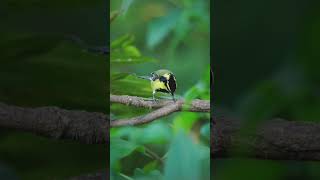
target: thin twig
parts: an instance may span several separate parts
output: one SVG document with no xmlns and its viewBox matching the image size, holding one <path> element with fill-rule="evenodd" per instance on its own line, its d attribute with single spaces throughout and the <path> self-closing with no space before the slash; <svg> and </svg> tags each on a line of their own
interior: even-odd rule
<svg viewBox="0 0 320 180">
<path fill-rule="evenodd" d="M 158 156 L 158 154 L 149 149 L 150 148 L 144 147 L 146 151 L 146 153 L 147 153 L 153 158 L 157 160 L 162 164 L 164 164 L 164 162 L 162 158 Z"/>
<path fill-rule="evenodd" d="M 120 13 L 119 11 L 112 11 L 110 14 L 110 23 L 114 21 L 116 18 L 116 16 L 117 18 Z"/>
<path fill-rule="evenodd" d="M 174 112 L 178 111 L 180 106 L 177 104 L 173 104 L 166 106 L 151 112 L 145 115 L 127 119 L 115 120 L 111 121 L 110 124 L 111 127 L 115 127 L 133 125 L 138 125 L 148 123 L 153 121 L 157 119 L 168 115 Z"/>
</svg>

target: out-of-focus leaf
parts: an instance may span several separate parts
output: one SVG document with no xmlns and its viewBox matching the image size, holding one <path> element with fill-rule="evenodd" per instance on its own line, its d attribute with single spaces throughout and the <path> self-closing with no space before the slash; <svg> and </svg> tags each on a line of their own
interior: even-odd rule
<svg viewBox="0 0 320 180">
<path fill-rule="evenodd" d="M 172 134 L 169 128 L 170 128 L 169 126 L 163 123 L 153 123 L 144 128 L 140 136 L 132 136 L 132 141 L 133 139 L 136 143 L 137 142 L 145 144 L 161 144 L 169 142 L 172 135 Z"/>
<path fill-rule="evenodd" d="M 136 57 L 141 57 L 141 53 L 140 52 L 136 47 L 129 45 L 131 46 L 125 46 L 124 48 L 124 52 L 127 56 Z"/>
<path fill-rule="evenodd" d="M 155 123 L 151 123 L 141 128 L 135 127 L 127 127 L 119 128 L 116 133 L 114 131 L 113 136 L 121 137 L 122 138 L 126 138 L 133 142 L 137 144 L 161 144 L 169 142 L 172 135 L 171 131 L 169 126 L 162 122 L 157 122 Z"/>
<path fill-rule="evenodd" d="M 143 170 L 145 173 L 149 173 L 155 170 L 156 170 L 156 169 L 158 166 L 158 160 L 153 160 L 155 161 L 152 161 L 144 166 Z"/>
<path fill-rule="evenodd" d="M 73 107 L 79 109 L 83 109 L 102 112 L 106 111 L 106 93 L 106 89 L 105 85 L 106 79 L 106 70 L 109 64 L 105 60 L 105 58 L 97 56 L 91 53 L 84 52 L 72 43 L 63 41 L 54 48 L 46 52 L 29 57 L 21 55 L 21 58 L 0 58 L 1 63 L 0 68 L 0 75 L 1 87 L 7 87 L 0 92 L 0 98 L 3 102 L 3 98 L 8 99 L 10 103 L 23 104 L 26 106 L 40 106 L 48 104 L 66 107 L 64 108 Z"/>
<path fill-rule="evenodd" d="M 192 86 L 186 93 L 185 91 L 184 97 L 186 101 L 190 101 L 196 98 L 198 98 L 198 97 L 200 93 L 198 88 L 195 84 L 195 86 Z"/>
<path fill-rule="evenodd" d="M 122 94 L 139 96 L 146 97 L 152 97 L 152 91 L 150 85 L 150 81 L 146 80 L 143 80 L 131 75 L 130 75 L 125 78 L 121 79 L 111 83 L 110 90 L 111 93 L 114 94 Z"/>
<path fill-rule="evenodd" d="M 113 170 L 110 170 L 110 180 L 132 180 L 132 178 L 129 178 L 131 177 L 125 175 L 118 172 L 114 172 Z"/>
<path fill-rule="evenodd" d="M 157 61 L 153 58 L 142 56 L 141 53 L 138 48 L 132 45 L 134 41 L 134 36 L 130 35 L 127 34 L 122 36 L 115 40 L 111 42 L 111 51 L 110 60 L 111 64 L 116 65 L 124 65 L 141 63 L 150 62 L 155 62 Z"/>
<path fill-rule="evenodd" d="M 210 123 L 208 123 L 202 126 L 200 132 L 202 137 L 203 136 L 205 139 L 206 137 L 206 140 L 210 141 Z"/>
<path fill-rule="evenodd" d="M 111 50 L 115 50 L 114 49 L 122 47 L 125 43 L 125 45 L 130 45 L 134 40 L 134 36 L 127 34 L 124 35 L 116 39 L 111 42 Z"/>
<path fill-rule="evenodd" d="M 8 167 L 8 165 L 1 163 L 0 164 L 0 175 L 1 179 L 15 180 L 19 180 L 17 173 L 12 169 L 10 168 L 12 167 Z"/>
<path fill-rule="evenodd" d="M 125 15 L 131 5 L 132 5 L 133 1 L 134 0 L 123 0 L 122 3 L 121 8 L 121 12 Z"/>
<path fill-rule="evenodd" d="M 199 115 L 197 113 L 189 112 L 181 112 L 174 118 L 173 123 L 173 130 L 176 132 L 180 132 L 178 131 L 184 130 L 185 132 L 189 132 L 193 126 L 197 119 L 199 119 Z"/>
<path fill-rule="evenodd" d="M 110 167 L 113 168 L 114 168 L 117 162 L 121 159 L 129 155 L 134 151 L 138 149 L 141 151 L 143 151 L 143 146 L 140 146 L 130 141 L 128 141 L 118 138 L 113 138 L 111 139 L 110 140 Z"/>
<path fill-rule="evenodd" d="M 150 110 L 149 109 L 141 108 L 135 108 L 131 106 L 124 105 L 116 103 L 112 103 L 110 109 L 111 113 L 112 111 L 113 117 L 112 115 L 112 120 L 118 119 L 122 119 L 124 118 L 140 116 L 150 112 Z M 123 126 L 121 129 L 124 128 Z"/>
<path fill-rule="evenodd" d="M 130 133 L 137 127 L 131 127 L 130 126 L 126 127 L 114 128 L 110 129 L 110 137 L 113 138 L 125 138 L 129 137 Z"/>
<path fill-rule="evenodd" d="M 210 175 L 210 163 L 208 159 L 210 158 L 210 149 L 207 147 L 201 146 L 193 143 L 192 139 L 188 136 L 183 133 L 179 133 L 172 142 L 169 150 L 167 159 L 165 164 L 164 175 L 164 180 L 180 179 L 189 180 L 201 179 L 206 180 L 204 179 L 209 179 Z"/>
<path fill-rule="evenodd" d="M 110 78 L 111 82 L 122 79 L 128 76 L 129 75 L 131 74 L 127 73 L 117 73 L 113 72 L 112 74 L 111 72 L 111 77 Z"/>
<path fill-rule="evenodd" d="M 174 51 L 180 42 L 184 39 L 191 29 L 192 28 L 191 23 L 189 19 L 189 14 L 187 10 L 183 11 L 179 19 L 178 20 L 174 29 L 174 35 L 172 40 L 171 43 L 170 48 L 171 46 L 172 51 Z"/>
<path fill-rule="evenodd" d="M 208 67 L 208 69 L 203 75 L 201 79 L 184 94 L 184 97 L 187 103 L 193 100 L 194 99 L 199 98 L 205 100 L 209 100 L 210 98 L 210 70 Z"/>
<path fill-rule="evenodd" d="M 138 58 L 127 56 L 121 56 L 123 55 L 116 56 L 110 55 L 114 57 L 111 57 L 111 64 L 114 65 L 125 65 L 134 64 L 150 62 L 155 62 L 155 59 L 147 57 L 138 57 Z"/>
<path fill-rule="evenodd" d="M 266 81 L 256 88 L 249 94 L 243 98 L 240 102 L 238 106 L 238 112 L 240 116 L 253 126 L 262 121 L 272 118 L 275 114 L 280 112 L 281 108 L 285 106 L 288 103 L 286 95 L 282 92 L 274 81 Z"/>
<path fill-rule="evenodd" d="M 252 159 L 236 158 L 232 158 L 230 159 L 216 160 L 215 162 L 219 168 L 213 179 L 251 179 L 268 180 L 272 179 L 273 180 L 284 180 L 284 173 L 291 172 L 288 169 L 288 163 L 280 163 L 279 161 L 263 160 Z M 293 165 L 298 168 L 302 168 L 299 166 L 295 166 L 298 164 Z M 318 169 L 317 170 L 319 173 Z"/>
<path fill-rule="evenodd" d="M 23 36 L 19 37 L 15 38 L 17 39 L 11 39 L 6 41 L 2 41 L 0 45 L 1 49 L 0 51 L 2 55 L 2 58 L 9 59 L 24 59 L 45 54 L 57 47 L 61 42 L 63 38 L 62 36 L 60 37 L 56 35 L 35 35 Z"/>
<path fill-rule="evenodd" d="M 36 9 L 38 8 L 41 9 L 45 7 L 50 10 L 53 9 L 65 9 L 80 8 L 93 6 L 97 6 L 101 5 L 101 2 L 91 1 L 80 1 L 72 0 L 68 1 L 60 0 L 50 0 L 46 1 L 38 0 L 30 0 L 26 1 L 14 0 L 2 0 L 1 2 L 1 6 L 3 6 L 6 8 L 10 9 L 10 11 L 17 12 L 21 12 L 21 8 Z"/>
<path fill-rule="evenodd" d="M 110 14 L 110 22 L 111 22 L 119 15 L 119 11 L 112 11 Z"/>
<path fill-rule="evenodd" d="M 152 49 L 157 45 L 162 42 L 163 39 L 172 31 L 178 20 L 180 16 L 181 12 L 182 11 L 178 9 L 174 9 L 176 10 L 172 10 L 167 16 L 160 17 L 155 19 L 148 25 L 147 38 L 147 47 L 150 49 Z"/>
<path fill-rule="evenodd" d="M 294 104 L 291 111 L 292 115 L 295 118 L 290 118 L 299 121 L 307 121 L 320 122 L 319 118 L 320 116 L 320 110 L 319 112 L 320 106 L 320 97 L 318 98 L 316 98 L 312 101 L 318 101 L 316 102 L 310 102 L 310 100 L 299 100 L 301 99 L 296 100 L 296 104 Z"/>
<path fill-rule="evenodd" d="M 162 180 L 163 178 L 163 177 L 160 171 L 156 170 L 154 170 L 150 172 L 146 173 L 144 170 L 137 168 L 136 170 L 135 168 L 134 175 L 134 179 L 137 180 Z"/>
</svg>

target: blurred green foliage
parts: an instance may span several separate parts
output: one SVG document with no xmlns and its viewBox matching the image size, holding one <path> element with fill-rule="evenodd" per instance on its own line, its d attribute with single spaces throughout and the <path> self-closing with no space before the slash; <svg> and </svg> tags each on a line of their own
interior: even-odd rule
<svg viewBox="0 0 320 180">
<path fill-rule="evenodd" d="M 210 1 L 191 1 L 187 0 L 179 1 L 163 1 L 155 0 L 129 1 L 111 1 L 111 11 L 126 11 L 111 22 L 111 54 L 110 58 L 111 64 L 110 93 L 120 95 L 131 95 L 151 98 L 152 92 L 149 80 L 138 79 L 135 75 L 145 76 L 158 69 L 169 69 L 174 73 L 177 79 L 177 97 L 191 100 L 196 98 L 205 99 L 210 99 L 209 53 L 209 10 L 207 6 Z M 110 159 L 111 179 L 133 179 L 137 180 L 160 179 L 168 180 L 175 179 L 209 179 L 210 171 L 209 134 L 210 136 L 209 113 L 180 112 L 159 119 L 149 124 L 133 127 L 112 128 L 110 132 Z M 115 104 L 111 104 L 111 115 L 112 119 L 130 118 L 150 112 L 152 110 L 131 107 Z M 156 93 L 161 98 L 166 98 L 165 94 Z"/>
<path fill-rule="evenodd" d="M 309 1 L 287 0 L 282 1 L 270 0 L 257 1 L 249 0 L 242 1 L 217 1 L 212 9 L 214 26 L 212 30 L 213 42 L 213 62 L 215 74 L 214 95 L 215 107 L 228 109 L 245 122 L 243 132 L 247 132 L 255 128 L 258 123 L 277 117 L 293 121 L 307 121 L 320 122 L 319 69 L 320 65 L 319 56 L 320 21 L 319 1 L 307 0 Z M 213 162 L 213 178 L 220 179 L 320 179 L 319 173 L 315 173 L 315 169 L 320 168 L 320 164 L 315 162 L 278 161 L 245 159 L 220 159 Z"/>
<path fill-rule="evenodd" d="M 2 0 L 0 4 L 0 18 L 1 22 L 0 37 L 0 102 L 25 107 L 57 106 L 62 108 L 102 112 L 107 113 L 107 89 L 106 84 L 108 80 L 107 76 L 109 65 L 105 56 L 89 53 L 80 45 L 69 40 L 67 36 L 77 36 L 91 46 L 106 46 L 107 28 L 105 16 L 107 4 L 103 1 L 57 1 L 53 0 L 45 1 L 34 0 L 30 1 Z M 90 173 L 105 169 L 107 156 L 105 145 L 89 145 L 60 140 L 53 140 L 25 133 L 0 129 L 0 179 L 8 179 L 2 176 L 5 169 L 9 169 L 13 177 L 20 179 L 62 179 L 83 174 Z"/>
</svg>

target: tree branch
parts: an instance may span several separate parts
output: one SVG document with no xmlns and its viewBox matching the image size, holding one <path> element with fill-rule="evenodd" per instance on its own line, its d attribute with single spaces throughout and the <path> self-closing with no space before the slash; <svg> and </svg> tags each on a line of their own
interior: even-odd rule
<svg viewBox="0 0 320 180">
<path fill-rule="evenodd" d="M 221 116 L 215 118 L 216 124 L 211 127 L 211 158 L 218 158 L 232 156 L 251 157 L 255 158 L 268 159 L 293 160 L 320 160 L 320 124 L 312 122 L 300 122 L 288 121 L 281 119 L 273 119 L 260 124 L 254 131 L 250 131 L 241 127 L 240 121 L 229 116 Z"/>
<path fill-rule="evenodd" d="M 253 131 L 246 131 L 246 129 L 242 129 L 239 119 L 229 116 L 227 112 L 218 116 L 215 112 L 214 117 L 216 124 L 212 124 L 211 131 L 211 158 L 217 158 L 235 156 L 260 158 L 265 159 L 298 160 L 320 160 L 320 124 L 312 122 L 298 122 L 288 121 L 281 119 L 275 119 L 262 123 Z M 6 128 L 29 132 L 48 137 L 58 139 L 66 139 L 79 141 L 87 143 L 105 143 L 109 138 L 108 117 L 101 113 L 65 110 L 55 107 L 25 108 L 0 103 L 0 128 Z M 162 108 L 174 109 L 171 105 L 177 108 L 179 105 L 172 104 Z M 232 151 L 235 149 L 240 149 L 243 151 Z"/>
<path fill-rule="evenodd" d="M 119 95 L 110 95 L 110 102 L 117 103 L 139 107 L 148 108 L 150 109 L 155 108 L 160 108 L 155 110 L 150 113 L 145 115 L 127 119 L 115 120 L 111 121 L 110 124 L 111 127 L 125 126 L 132 125 L 136 125 L 148 123 L 153 121 L 157 119 L 168 115 L 174 112 L 185 110 L 185 111 L 196 112 L 210 112 L 210 102 L 206 100 L 193 100 L 188 106 L 184 100 L 177 100 L 175 103 L 171 100 L 159 100 L 155 102 L 153 101 L 148 101 L 140 97 L 131 96 L 123 95 L 117 96 Z"/>
<path fill-rule="evenodd" d="M 88 143 L 105 143 L 109 138 L 108 124 L 108 120 L 107 116 L 101 113 L 81 111 L 76 111 L 66 110 L 55 107 L 26 108 L 11 106 L 1 103 L 0 104 L 0 127 L 3 128 L 14 129 L 29 132 L 40 135 L 56 139 L 62 139 L 77 140 L 81 142 Z"/>
<path fill-rule="evenodd" d="M 110 98 L 110 102 L 117 103 L 134 106 L 138 107 L 149 108 L 159 108 L 174 104 L 179 104 L 178 105 L 179 107 L 179 111 L 182 110 L 182 105 L 186 103 L 185 102 L 184 100 L 177 100 L 176 103 L 175 103 L 171 100 L 156 100 L 158 101 L 145 100 L 145 98 L 133 96 L 121 95 L 112 95 L 111 93 Z M 195 112 L 210 112 L 210 101 L 206 100 L 201 100 L 197 99 L 192 101 L 189 107 L 187 107 L 186 111 Z"/>
<path fill-rule="evenodd" d="M 157 119 L 168 115 L 179 110 L 179 105 L 177 104 L 170 104 L 170 105 L 163 107 L 145 115 L 127 119 L 116 120 L 112 120 L 110 123 L 110 126 L 113 127 L 125 126 L 132 125 L 138 125 L 148 123 L 153 121 Z"/>
</svg>

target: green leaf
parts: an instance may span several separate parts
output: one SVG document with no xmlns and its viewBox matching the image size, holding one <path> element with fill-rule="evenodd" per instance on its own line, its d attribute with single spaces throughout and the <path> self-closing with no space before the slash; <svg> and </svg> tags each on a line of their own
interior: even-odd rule
<svg viewBox="0 0 320 180">
<path fill-rule="evenodd" d="M 111 50 L 113 50 L 117 48 L 119 48 L 123 46 L 123 44 L 130 45 L 134 40 L 134 36 L 132 35 L 126 34 L 124 35 L 120 37 L 119 37 L 111 42 Z"/>
<path fill-rule="evenodd" d="M 121 12 L 125 15 L 131 5 L 132 5 L 133 1 L 134 0 L 123 0 L 122 3 L 121 8 Z"/>
<path fill-rule="evenodd" d="M 112 81 L 110 82 L 118 80 L 123 79 L 129 75 L 131 74 L 127 73 L 118 73 L 112 72 L 111 75 L 110 80 Z"/>
<path fill-rule="evenodd" d="M 205 99 L 209 100 L 210 98 L 210 68 L 208 68 L 205 72 L 200 80 L 185 93 L 184 96 L 187 103 L 191 102 L 194 99 L 199 98 L 205 100 Z"/>
<path fill-rule="evenodd" d="M 237 110 L 241 117 L 245 119 L 249 122 L 254 126 L 254 124 L 270 118 L 281 111 L 282 108 L 287 106 L 289 97 L 282 91 L 275 81 L 265 81 L 241 99 L 238 106 L 238 110 Z"/>
<path fill-rule="evenodd" d="M 110 14 L 110 22 L 111 22 L 119 15 L 119 11 L 112 11 Z"/>
<path fill-rule="evenodd" d="M 78 1 L 70 0 L 72 1 L 57 0 L 53 1 L 53 0 L 49 1 L 35 0 L 22 1 L 18 0 L 2 0 L 1 3 L 1 8 L 3 8 L 2 11 L 7 9 L 11 12 L 16 13 L 21 13 L 21 8 L 27 8 L 35 12 L 41 11 L 41 9 L 45 6 L 48 11 L 46 12 L 52 12 L 52 10 L 61 10 L 59 9 L 68 10 L 73 10 L 81 8 L 95 7 L 101 5 L 101 3 L 97 1 Z M 10 17 L 10 18 L 14 19 L 11 17 Z"/>
<path fill-rule="evenodd" d="M 162 16 L 164 17 L 157 18 L 150 22 L 149 26 L 148 24 L 147 37 L 147 46 L 149 49 L 153 49 L 156 46 L 163 41 L 163 40 L 174 28 L 180 16 L 181 12 L 181 10 L 177 9 L 173 10 L 166 16 Z"/>
<path fill-rule="evenodd" d="M 172 134 L 169 126 L 161 122 L 150 123 L 146 128 L 141 129 L 141 133 L 131 137 L 135 142 L 145 144 L 163 144 L 169 142 Z"/>
<path fill-rule="evenodd" d="M 141 63 L 150 62 L 155 62 L 157 61 L 153 58 L 142 56 L 140 51 L 136 46 L 132 45 L 134 41 L 134 36 L 126 34 L 116 39 L 111 42 L 111 48 L 110 61 L 112 65 L 124 65 Z"/>
<path fill-rule="evenodd" d="M 110 92 L 113 94 L 122 94 L 138 96 L 147 97 L 152 97 L 152 90 L 150 86 L 150 82 L 147 80 L 143 80 L 131 75 L 128 76 L 122 79 L 112 82 L 110 88 Z"/>
<path fill-rule="evenodd" d="M 115 172 L 111 170 L 110 173 L 110 180 L 132 180 L 132 178 L 121 173 Z"/>
<path fill-rule="evenodd" d="M 201 127 L 200 133 L 202 137 L 203 135 L 204 139 L 205 137 L 207 141 L 210 141 L 210 123 L 208 123 L 204 125 Z"/>
<path fill-rule="evenodd" d="M 116 137 L 129 139 L 131 141 L 137 144 L 163 144 L 169 142 L 171 137 L 172 137 L 172 134 L 168 125 L 162 122 L 154 122 L 142 127 L 128 127 L 118 128 L 118 130 L 117 131 L 112 133 L 112 136 Z"/>
<path fill-rule="evenodd" d="M 137 180 L 162 180 L 163 178 L 163 177 L 160 171 L 156 170 L 154 170 L 150 172 L 147 173 L 141 169 L 137 168 L 136 170 L 135 168 L 134 175 L 134 179 Z"/>
<path fill-rule="evenodd" d="M 155 161 L 152 161 L 144 166 L 143 170 L 145 173 L 149 173 L 153 171 L 154 169 L 155 171 L 158 166 L 158 160 L 153 160 Z"/>
<path fill-rule="evenodd" d="M 187 102 L 192 100 L 196 98 L 198 98 L 198 97 L 200 93 L 198 87 L 195 85 L 191 87 L 184 95 L 184 97 Z"/>
<path fill-rule="evenodd" d="M 141 57 L 141 53 L 140 52 L 135 46 L 129 45 L 130 46 L 125 46 L 124 49 L 124 53 L 128 56 L 135 57 L 139 58 L 137 57 Z"/>
<path fill-rule="evenodd" d="M 21 35 L 16 37 L 9 36 L 13 39 L 6 39 L 8 38 L 4 36 L 0 36 L 3 40 L 0 44 L 2 59 L 6 60 L 9 59 L 22 59 L 33 58 L 33 57 L 42 55 L 48 53 L 59 46 L 62 42 L 63 36 L 51 35 L 52 34 L 42 35 L 25 35 Z"/>
<path fill-rule="evenodd" d="M 119 57 L 111 59 L 111 64 L 114 65 L 124 65 L 135 64 L 149 62 L 155 62 L 155 59 L 147 57 L 143 57 L 135 58 L 124 56 L 120 57 L 119 55 Z"/>
<path fill-rule="evenodd" d="M 203 180 L 206 179 L 210 179 L 210 149 L 207 147 L 195 144 L 190 137 L 183 133 L 179 133 L 172 142 L 169 150 L 167 159 L 165 163 L 164 174 L 164 180 L 180 179 L 187 180 L 192 180 L 199 179 Z"/>
<path fill-rule="evenodd" d="M 173 123 L 173 130 L 176 132 L 180 132 L 178 131 L 184 130 L 185 132 L 189 132 L 193 126 L 193 125 L 199 118 L 199 117 L 198 113 L 190 112 L 181 112 L 174 118 Z"/>
<path fill-rule="evenodd" d="M 110 139 L 110 166 L 111 168 L 115 168 L 116 163 L 121 159 L 131 154 L 133 151 L 138 150 L 143 150 L 143 146 L 140 146 L 130 141 L 128 141 L 118 138 L 114 138 Z"/>
</svg>

